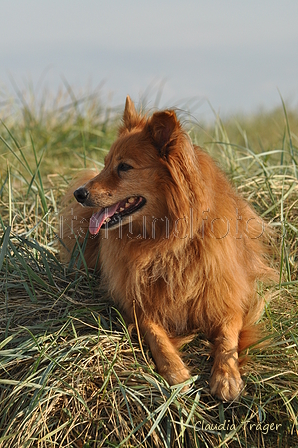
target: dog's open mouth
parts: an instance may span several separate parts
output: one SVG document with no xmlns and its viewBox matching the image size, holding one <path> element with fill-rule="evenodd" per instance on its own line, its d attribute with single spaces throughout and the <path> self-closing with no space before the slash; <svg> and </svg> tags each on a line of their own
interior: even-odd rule
<svg viewBox="0 0 298 448">
<path fill-rule="evenodd" d="M 145 205 L 146 199 L 142 197 L 130 197 L 109 207 L 101 209 L 99 212 L 94 213 L 90 219 L 89 226 L 89 232 L 93 235 L 97 234 L 101 228 L 109 228 L 115 225 L 119 224 L 123 217 L 131 214 L 138 210 Z"/>
</svg>

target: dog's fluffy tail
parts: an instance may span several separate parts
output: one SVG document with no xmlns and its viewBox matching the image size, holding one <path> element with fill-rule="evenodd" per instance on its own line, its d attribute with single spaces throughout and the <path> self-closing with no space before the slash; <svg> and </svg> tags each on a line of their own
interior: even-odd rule
<svg viewBox="0 0 298 448">
<path fill-rule="evenodd" d="M 244 323 L 239 335 L 238 346 L 238 353 L 240 354 L 239 363 L 242 366 L 248 359 L 248 350 L 251 348 L 262 348 L 269 344 L 263 339 L 266 337 L 267 333 L 264 322 L 259 322 L 264 310 L 264 300 L 256 300 L 244 319 Z"/>
<path fill-rule="evenodd" d="M 95 209 L 88 207 L 83 207 L 74 199 L 73 192 L 80 186 L 85 184 L 89 180 L 95 177 L 97 173 L 90 170 L 80 174 L 70 185 L 64 196 L 62 204 L 63 208 L 60 213 L 59 219 L 60 227 L 60 254 L 62 262 L 69 262 L 73 252 L 73 250 L 78 243 L 82 244 L 87 237 L 87 243 L 84 255 L 88 268 L 92 268 L 96 265 L 96 261 L 98 256 L 99 238 L 95 237 L 92 239 L 88 238 L 89 221 Z"/>
<path fill-rule="evenodd" d="M 191 334 L 189 335 L 172 337 L 170 338 L 171 342 L 176 349 L 179 350 L 186 344 L 190 343 L 196 336 L 196 334 Z"/>
</svg>

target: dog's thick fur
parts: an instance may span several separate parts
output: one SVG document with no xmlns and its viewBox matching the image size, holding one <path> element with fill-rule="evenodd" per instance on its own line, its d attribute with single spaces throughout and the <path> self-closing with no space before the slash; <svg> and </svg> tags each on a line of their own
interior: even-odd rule
<svg viewBox="0 0 298 448">
<path fill-rule="evenodd" d="M 231 400 L 237 397 L 243 387 L 238 362 L 238 352 L 256 341 L 256 322 L 263 310 L 263 301 L 256 295 L 256 279 L 267 280 L 274 277 L 274 271 L 267 265 L 264 241 L 266 226 L 245 201 L 238 196 L 225 176 L 208 154 L 192 144 L 187 133 L 183 131 L 174 111 L 170 110 L 155 113 L 149 118 L 136 112 L 133 102 L 127 97 L 123 118 L 118 137 L 106 157 L 104 169 L 94 177 L 94 172 L 86 173 L 77 186 L 76 197 L 82 203 L 74 202 L 64 212 L 63 241 L 70 255 L 77 239 L 82 242 L 87 234 L 88 239 L 84 254 L 88 267 L 100 266 L 104 284 L 129 325 L 137 319 L 138 326 L 149 346 L 159 372 L 171 385 L 186 381 L 190 376 L 189 370 L 180 357 L 178 349 L 186 341 L 185 336 L 201 331 L 213 342 L 214 361 L 210 382 L 211 393 L 224 400 Z M 89 220 L 93 214 L 129 199 L 137 201 L 143 201 L 140 208 L 122 218 L 116 225 L 88 233 Z"/>
</svg>

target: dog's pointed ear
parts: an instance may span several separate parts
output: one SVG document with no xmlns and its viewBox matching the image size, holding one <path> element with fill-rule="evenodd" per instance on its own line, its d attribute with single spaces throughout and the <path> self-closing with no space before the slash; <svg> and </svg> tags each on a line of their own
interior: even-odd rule
<svg viewBox="0 0 298 448">
<path fill-rule="evenodd" d="M 123 116 L 123 120 L 124 124 L 128 127 L 135 123 L 135 120 L 136 116 L 137 118 L 137 113 L 133 102 L 129 96 L 130 95 L 127 95 L 126 100 L 124 112 Z"/>
<path fill-rule="evenodd" d="M 127 96 L 126 99 L 125 107 L 122 120 L 122 124 L 119 129 L 119 135 L 126 131 L 126 130 L 131 131 L 131 129 L 135 127 L 139 124 L 141 116 L 137 113 L 133 102 L 129 96 Z"/>
<path fill-rule="evenodd" d="M 161 157 L 166 157 L 169 151 L 171 146 L 175 140 L 175 130 L 180 128 L 180 124 L 178 120 L 174 111 L 170 110 L 159 112 L 154 113 L 150 120 L 149 127 L 151 135 L 153 139 L 154 143 L 158 150 Z"/>
</svg>

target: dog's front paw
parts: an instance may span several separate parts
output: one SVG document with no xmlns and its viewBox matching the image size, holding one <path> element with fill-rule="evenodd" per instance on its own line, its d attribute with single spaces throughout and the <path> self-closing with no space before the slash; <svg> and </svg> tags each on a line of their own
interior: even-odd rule
<svg viewBox="0 0 298 448">
<path fill-rule="evenodd" d="M 183 383 L 191 377 L 190 373 L 188 369 L 181 360 L 178 364 L 179 365 L 172 366 L 168 366 L 164 371 L 160 372 L 162 375 L 170 385 L 175 385 Z M 186 386 L 181 390 L 184 392 L 188 390 L 190 386 Z"/>
<path fill-rule="evenodd" d="M 228 366 L 218 368 L 214 368 L 211 376 L 210 383 L 211 394 L 217 397 L 224 401 L 231 401 L 237 398 L 241 392 L 244 385 L 240 374 L 238 369 L 233 369 Z"/>
</svg>

